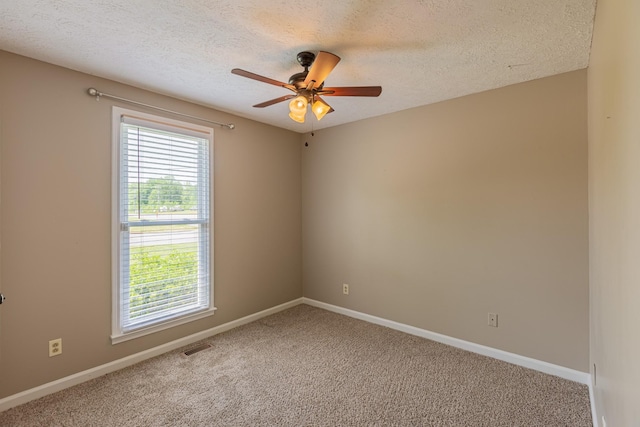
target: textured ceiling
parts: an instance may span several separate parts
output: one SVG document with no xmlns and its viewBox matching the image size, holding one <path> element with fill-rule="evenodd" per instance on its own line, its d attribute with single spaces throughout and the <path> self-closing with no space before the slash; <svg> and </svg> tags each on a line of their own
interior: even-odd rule
<svg viewBox="0 0 640 427">
<path fill-rule="evenodd" d="M 184 99 L 266 123 L 300 132 L 323 128 L 586 67 L 588 63 L 596 0 L 354 0 L 322 0 L 307 4 L 291 0 L 47 0 L 0 0 L 0 49 Z M 328 86 L 380 85 L 383 89 L 380 98 L 332 97 L 326 99 L 336 111 L 319 122 L 309 113 L 305 124 L 294 123 L 288 116 L 287 102 L 261 109 L 251 108 L 253 104 L 289 94 L 288 90 L 230 74 L 232 68 L 240 68 L 281 81 L 302 70 L 296 61 L 296 54 L 303 50 L 332 52 L 343 58 L 326 80 Z"/>
</svg>

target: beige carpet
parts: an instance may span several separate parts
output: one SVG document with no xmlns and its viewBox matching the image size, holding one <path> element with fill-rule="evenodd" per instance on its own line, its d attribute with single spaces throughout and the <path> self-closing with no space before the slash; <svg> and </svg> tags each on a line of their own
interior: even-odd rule
<svg viewBox="0 0 640 427">
<path fill-rule="evenodd" d="M 188 357 L 178 350 L 1 413 L 0 426 L 375 426 L 592 426 L 588 390 L 586 386 L 305 305 L 301 305 L 203 341 L 213 346 Z"/>
</svg>

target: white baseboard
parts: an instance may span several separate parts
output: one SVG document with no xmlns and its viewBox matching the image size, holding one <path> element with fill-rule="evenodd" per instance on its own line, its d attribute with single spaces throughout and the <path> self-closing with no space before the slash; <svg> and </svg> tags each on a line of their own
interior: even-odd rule
<svg viewBox="0 0 640 427">
<path fill-rule="evenodd" d="M 47 395 L 132 365 L 170 351 L 210 337 L 298 305 L 303 303 L 337 313 L 449 345 L 483 355 L 587 385 L 589 386 L 593 420 L 594 427 L 599 427 L 596 417 L 593 391 L 590 374 L 474 343 L 363 313 L 307 298 L 299 298 L 288 302 L 198 333 L 107 363 L 16 394 L 0 400 L 0 412 Z"/>
<path fill-rule="evenodd" d="M 102 365 L 77 373 L 7 397 L 0 400 L 0 412 L 67 388 L 124 368 L 167 352 L 213 336 L 232 329 L 298 305 L 303 302 L 302 297 L 288 302 L 230 322 L 176 340 Z"/>
<path fill-rule="evenodd" d="M 514 364 L 583 384 L 591 386 L 591 375 L 587 373 L 512 353 L 478 344 L 455 338 L 382 318 L 333 305 L 307 298 L 302 298 L 303 303 L 365 321 L 431 340 Z"/>
<path fill-rule="evenodd" d="M 594 386 L 592 382 L 590 380 L 589 387 L 589 393 L 591 409 L 593 427 L 599 427 L 600 422 L 599 422 L 595 401 Z"/>
</svg>

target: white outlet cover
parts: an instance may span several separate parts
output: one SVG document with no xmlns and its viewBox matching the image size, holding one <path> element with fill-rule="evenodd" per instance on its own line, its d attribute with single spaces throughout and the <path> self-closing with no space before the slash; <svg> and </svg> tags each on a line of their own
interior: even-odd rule
<svg viewBox="0 0 640 427">
<path fill-rule="evenodd" d="M 494 327 L 498 327 L 498 314 L 496 313 L 489 313 L 488 316 L 488 325 Z"/>
<path fill-rule="evenodd" d="M 62 340 L 60 337 L 59 339 L 51 340 L 49 342 L 49 357 L 53 357 L 62 354 Z"/>
</svg>

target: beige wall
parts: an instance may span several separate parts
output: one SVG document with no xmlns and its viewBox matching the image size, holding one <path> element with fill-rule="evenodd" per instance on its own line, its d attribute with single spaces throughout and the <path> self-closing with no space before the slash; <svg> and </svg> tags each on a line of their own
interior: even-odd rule
<svg viewBox="0 0 640 427">
<path fill-rule="evenodd" d="M 581 70 L 324 130 L 304 139 L 311 145 L 303 150 L 303 282 L 304 296 L 585 372 L 589 372 L 588 295 L 587 134 L 586 70 Z M 487 312 L 499 313 L 499 328 L 487 327 Z M 350 296 L 342 295 L 342 283 L 350 284 Z"/>
<path fill-rule="evenodd" d="M 586 71 L 570 73 L 325 130 L 301 138 L 311 144 L 301 152 L 300 135 L 124 85 L 0 51 L 0 231 L 1 241 L 0 286 L 9 299 L 0 311 L 0 398 L 286 302 L 303 295 L 390 319 L 583 371 L 588 371 L 587 268 Z M 215 316 L 115 346 L 110 345 L 110 125 L 112 100 L 95 101 L 84 92 L 89 87 L 223 122 L 236 122 L 235 131 L 215 127 L 215 294 L 218 311 Z M 63 337 L 64 355 L 48 359 L 47 340 Z M 500 314 L 500 328 L 485 326 L 488 311 Z M 351 296 L 342 296 L 341 283 L 351 284 Z"/>
<path fill-rule="evenodd" d="M 592 363 L 597 365 L 597 382 L 594 391 L 599 422 L 604 415 L 609 426 L 640 426 L 640 182 L 640 27 L 637 20 L 640 15 L 640 3 L 635 0 L 599 0 L 595 24 L 588 80 L 589 98 L 589 182 L 590 212 L 591 353 Z"/>
<path fill-rule="evenodd" d="M 297 134 L 127 86 L 0 51 L 1 233 L 2 240 L 1 275 L 2 292 L 9 298 L 0 310 L 0 398 L 108 362 L 297 298 L 301 296 L 301 144 Z M 110 256 L 111 106 L 115 103 L 107 99 L 97 102 L 85 93 L 92 86 L 109 93 L 223 122 L 234 121 L 237 129 L 215 128 L 215 298 L 218 312 L 212 317 L 113 346 L 110 342 L 111 292 Z M 63 355 L 48 358 L 48 339 L 63 338 Z"/>
</svg>

